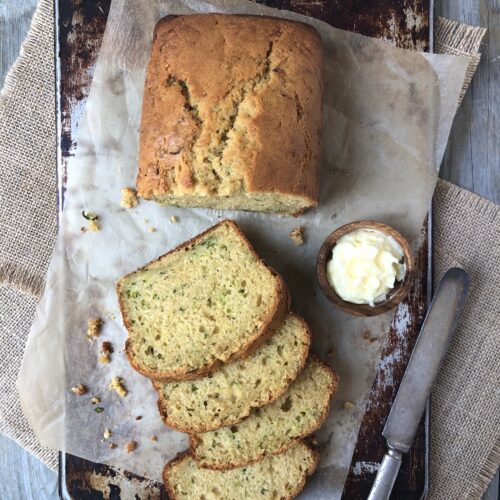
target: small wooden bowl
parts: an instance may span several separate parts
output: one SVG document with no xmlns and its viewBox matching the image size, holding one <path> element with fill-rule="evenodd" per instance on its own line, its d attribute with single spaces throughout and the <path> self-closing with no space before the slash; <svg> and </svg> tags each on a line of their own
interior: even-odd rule
<svg viewBox="0 0 500 500">
<path fill-rule="evenodd" d="M 357 221 L 342 226 L 328 236 L 320 249 L 317 259 L 317 274 L 319 283 L 322 290 L 328 299 L 339 309 L 352 315 L 366 317 L 374 316 L 382 314 L 394 308 L 406 297 L 409 292 L 411 280 L 414 270 L 414 263 L 409 244 L 407 240 L 397 231 L 393 228 L 384 224 L 372 221 Z M 406 267 L 406 273 L 402 281 L 395 283 L 395 287 L 390 291 L 386 300 L 376 303 L 373 307 L 367 304 L 356 304 L 343 300 L 336 292 L 327 279 L 326 266 L 331 257 L 332 248 L 341 237 L 348 233 L 359 229 L 366 229 L 375 230 L 393 238 L 401 248 Z"/>
</svg>

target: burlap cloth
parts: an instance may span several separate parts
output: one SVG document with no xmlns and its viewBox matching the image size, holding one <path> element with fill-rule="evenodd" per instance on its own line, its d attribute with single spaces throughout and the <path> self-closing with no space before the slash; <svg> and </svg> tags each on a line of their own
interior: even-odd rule
<svg viewBox="0 0 500 500">
<path fill-rule="evenodd" d="M 14 440 L 53 469 L 57 468 L 57 452 L 41 447 L 22 414 L 15 388 L 15 383 L 25 344 L 54 244 L 57 224 L 53 5 L 51 0 L 41 0 L 19 58 L 7 77 L 0 101 L 0 357 L 3 366 L 0 372 L 0 431 Z M 434 391 L 432 402 L 431 471 L 431 499 L 480 498 L 500 463 L 500 407 L 498 357 L 500 338 L 498 334 L 498 314 L 500 310 L 500 207 L 444 181 L 439 181 L 434 201 L 435 278 L 439 277 L 451 265 L 461 265 L 470 272 L 472 285 L 469 300 Z M 464 94 L 479 61 L 479 46 L 485 30 L 439 19 L 436 26 L 435 51 L 468 55 L 471 61 L 464 89 Z"/>
</svg>

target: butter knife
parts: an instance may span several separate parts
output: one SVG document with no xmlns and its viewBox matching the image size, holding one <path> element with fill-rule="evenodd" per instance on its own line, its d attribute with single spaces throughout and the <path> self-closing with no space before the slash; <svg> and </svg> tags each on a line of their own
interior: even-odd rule
<svg viewBox="0 0 500 500">
<path fill-rule="evenodd" d="M 367 500 L 385 500 L 389 498 L 401 465 L 403 454 L 409 451 L 432 389 L 442 361 L 447 350 L 468 291 L 469 283 L 469 276 L 463 269 L 453 268 L 445 273 L 440 282 L 429 309 L 387 420 L 382 434 L 386 438 L 388 449 L 380 466 L 369 496 Z"/>
</svg>

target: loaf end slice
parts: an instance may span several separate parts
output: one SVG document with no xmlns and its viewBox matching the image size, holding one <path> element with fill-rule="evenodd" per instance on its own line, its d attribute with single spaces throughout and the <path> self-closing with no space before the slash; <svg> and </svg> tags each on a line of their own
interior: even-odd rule
<svg viewBox="0 0 500 500">
<path fill-rule="evenodd" d="M 189 436 L 193 457 L 200 467 L 224 470 L 240 467 L 260 461 L 270 454 L 279 454 L 293 446 L 304 437 L 316 431 L 323 423 L 329 412 L 330 399 L 337 389 L 338 379 L 332 370 L 315 357 L 310 357 L 304 370 L 283 395 L 272 404 L 253 410 L 249 417 L 238 424 L 215 431 Z"/>
<path fill-rule="evenodd" d="M 191 455 L 185 454 L 168 463 L 163 469 L 163 479 L 170 498 L 177 500 L 186 499 L 193 500 L 197 499 L 202 500 L 222 499 L 229 500 L 254 499 L 292 499 L 303 489 L 307 478 L 315 471 L 319 460 L 317 453 L 304 443 L 300 442 L 282 454 L 268 457 L 262 461 L 244 468 L 222 471 L 209 470 L 198 467 Z"/>
<path fill-rule="evenodd" d="M 223 366 L 208 377 L 193 381 L 180 381 L 165 383 L 153 383 L 159 395 L 158 405 L 164 423 L 177 430 L 190 433 L 205 432 L 234 424 L 248 416 L 252 409 L 269 403 L 280 397 L 301 372 L 307 357 L 311 340 L 310 330 L 304 321 L 297 315 L 289 313 L 276 333 L 270 338 L 251 356 L 239 361 Z"/>
<path fill-rule="evenodd" d="M 123 321 L 128 332 L 126 352 L 133 369 L 154 380 L 181 380 L 199 378 L 211 372 L 218 366 L 249 355 L 282 324 L 289 305 L 288 293 L 283 279 L 260 259 L 235 222 L 225 220 L 135 272 L 124 277 L 118 282 L 117 289 Z"/>
<path fill-rule="evenodd" d="M 274 212 L 282 214 L 296 214 L 318 204 L 320 164 L 323 80 L 323 50 L 321 37 L 311 25 L 263 16 L 195 14 L 162 19 L 156 26 L 145 84 L 140 135 L 139 169 L 137 180 L 138 196 L 165 205 Z"/>
</svg>

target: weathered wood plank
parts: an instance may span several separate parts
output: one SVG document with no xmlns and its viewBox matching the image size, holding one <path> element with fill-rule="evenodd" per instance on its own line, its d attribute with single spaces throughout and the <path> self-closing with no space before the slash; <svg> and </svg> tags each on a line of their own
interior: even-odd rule
<svg viewBox="0 0 500 500">
<path fill-rule="evenodd" d="M 441 170 L 442 177 L 470 190 L 495 202 L 500 204 L 500 0 L 436 0 L 436 14 L 473 25 L 480 25 L 488 29 L 482 49 L 482 58 L 471 86 L 456 117 Z"/>
<path fill-rule="evenodd" d="M 49 469 L 37 459 L 21 448 L 17 444 L 0 434 L 0 499 L 5 500 L 54 500 L 58 498 L 57 491 L 57 474 Z"/>
</svg>

